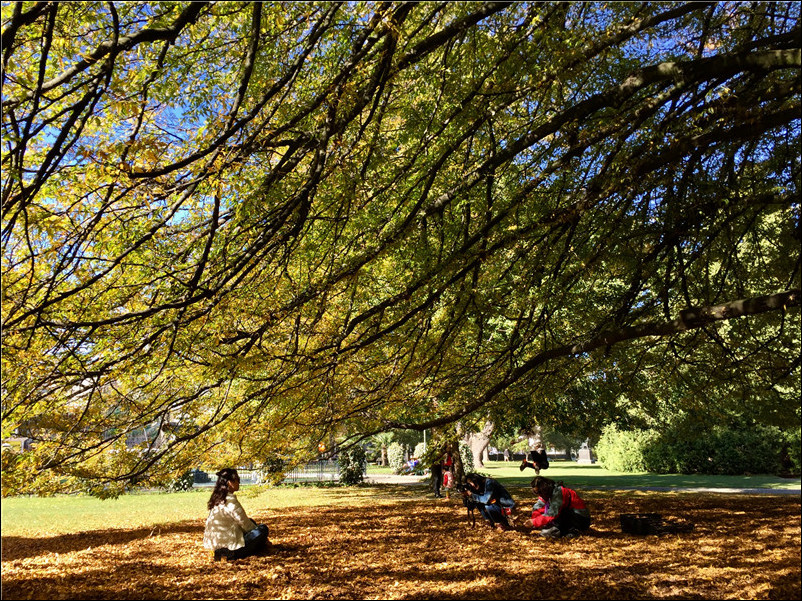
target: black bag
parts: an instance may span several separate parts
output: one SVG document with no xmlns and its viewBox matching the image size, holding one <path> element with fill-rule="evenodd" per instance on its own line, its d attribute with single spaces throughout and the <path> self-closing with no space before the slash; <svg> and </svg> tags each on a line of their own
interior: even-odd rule
<svg viewBox="0 0 802 601">
<path fill-rule="evenodd" d="M 620 518 L 621 528 L 624 533 L 640 535 L 655 534 L 660 533 L 662 526 L 662 516 L 657 513 L 637 513 L 635 514 L 620 514 Z"/>
</svg>

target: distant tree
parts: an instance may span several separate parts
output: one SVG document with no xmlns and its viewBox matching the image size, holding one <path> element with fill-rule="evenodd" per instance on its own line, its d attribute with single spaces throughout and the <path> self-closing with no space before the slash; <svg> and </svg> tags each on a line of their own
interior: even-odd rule
<svg viewBox="0 0 802 601">
<path fill-rule="evenodd" d="M 394 436 L 392 432 L 382 432 L 374 435 L 371 440 L 380 448 L 379 461 L 380 465 L 385 466 L 389 465 L 388 456 L 388 449 L 394 440 Z"/>
</svg>

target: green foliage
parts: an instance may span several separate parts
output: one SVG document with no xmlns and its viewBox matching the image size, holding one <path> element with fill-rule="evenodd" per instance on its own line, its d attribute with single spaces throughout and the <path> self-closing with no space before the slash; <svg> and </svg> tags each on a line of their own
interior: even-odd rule
<svg viewBox="0 0 802 601">
<path fill-rule="evenodd" d="M 25 487 L 23 481 L 27 474 L 24 469 L 20 469 L 21 454 L 9 448 L 3 447 L 0 456 L 2 463 L 3 485 L 1 489 L 3 498 L 11 492 Z"/>
<path fill-rule="evenodd" d="M 339 454 L 339 480 L 342 484 L 349 485 L 355 485 L 362 482 L 367 465 L 366 455 L 364 450 L 360 445 L 356 445 Z"/>
<path fill-rule="evenodd" d="M 783 473 L 781 458 L 785 444 L 799 434 L 788 434 L 774 427 L 754 425 L 747 429 L 722 426 L 689 429 L 675 424 L 663 430 L 643 430 L 623 431 L 614 426 L 607 427 L 594 449 L 601 465 L 606 469 L 629 472 L 647 471 L 657 473 L 716 474 L 753 474 L 757 473 L 778 474 Z"/>
<path fill-rule="evenodd" d="M 407 429 L 401 430 L 393 430 L 391 439 L 404 445 L 408 448 L 413 448 L 422 441 L 423 436 L 421 432 Z"/>
<path fill-rule="evenodd" d="M 543 434 L 543 440 L 546 447 L 552 446 L 556 449 L 560 450 L 564 450 L 568 453 L 574 452 L 579 450 L 586 439 L 575 436 L 568 436 L 551 429 L 544 429 Z M 594 444 L 601 432 L 596 431 L 590 436 L 591 444 Z"/>
<path fill-rule="evenodd" d="M 372 436 L 371 440 L 374 446 L 374 454 L 368 459 L 372 461 L 378 461 L 382 465 L 386 465 L 388 462 L 386 454 L 389 446 L 394 441 L 394 434 L 391 432 L 382 432 Z"/>
<path fill-rule="evenodd" d="M 606 426 L 594 449 L 598 462 L 603 468 L 615 471 L 632 472 L 647 471 L 643 456 L 644 449 L 651 444 L 652 436 L 650 432 L 638 431 L 622 431 L 613 425 Z"/>
<path fill-rule="evenodd" d="M 190 490 L 194 484 L 194 470 L 188 470 L 180 476 L 169 482 L 166 488 L 167 492 L 178 492 Z"/>
<path fill-rule="evenodd" d="M 460 457 L 462 461 L 463 467 L 464 472 L 467 473 L 471 472 L 475 469 L 472 451 L 468 445 L 464 441 L 460 441 L 459 446 L 459 451 Z"/>
<path fill-rule="evenodd" d="M 502 432 L 497 432 L 495 429 L 490 438 L 490 446 L 497 448 L 501 453 L 506 449 L 512 450 L 515 445 L 519 442 L 517 436 L 506 434 Z"/>
<path fill-rule="evenodd" d="M 519 453 L 527 454 L 530 450 L 529 445 L 530 447 L 527 437 L 517 441 L 509 448 L 513 451 Z"/>
<path fill-rule="evenodd" d="M 389 464 L 395 473 L 402 473 L 404 466 L 404 458 L 405 452 L 404 445 L 398 442 L 394 442 L 389 445 L 387 452 Z"/>
<path fill-rule="evenodd" d="M 261 473 L 264 483 L 274 485 L 280 484 L 283 480 L 287 472 L 287 461 L 280 455 L 276 453 L 267 456 L 263 461 Z"/>
<path fill-rule="evenodd" d="M 795 475 L 802 473 L 802 429 L 799 428 L 794 431 L 786 432 L 785 437 L 785 441 L 787 453 L 787 463 L 786 465 L 783 457 L 783 470 Z"/>
</svg>

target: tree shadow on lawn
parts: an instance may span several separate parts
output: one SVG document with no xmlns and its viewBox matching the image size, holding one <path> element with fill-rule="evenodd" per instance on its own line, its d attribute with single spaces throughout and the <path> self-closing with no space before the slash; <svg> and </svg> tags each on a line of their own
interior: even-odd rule
<svg viewBox="0 0 802 601">
<path fill-rule="evenodd" d="M 586 498 L 595 517 L 590 534 L 570 541 L 544 539 L 524 531 L 499 533 L 484 526 L 477 515 L 477 526 L 471 529 L 460 499 L 371 503 L 369 497 L 357 497 L 351 505 L 258 511 L 253 517 L 270 525 L 273 546 L 267 553 L 234 562 L 213 563 L 201 543 L 204 519 L 149 529 L 92 532 L 44 539 L 3 538 L 3 598 L 147 599 L 264 598 L 524 599 L 539 598 L 590 598 L 605 599 L 800 598 L 800 499 L 692 494 L 623 494 L 589 492 Z M 667 519 L 685 519 L 695 524 L 692 532 L 655 536 L 632 536 L 621 533 L 619 515 L 630 512 L 659 512 Z M 533 499 L 520 495 L 521 522 Z"/>
</svg>

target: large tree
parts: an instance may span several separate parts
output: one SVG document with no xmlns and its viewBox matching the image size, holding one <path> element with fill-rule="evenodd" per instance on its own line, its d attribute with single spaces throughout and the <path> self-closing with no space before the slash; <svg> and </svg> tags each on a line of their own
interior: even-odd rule
<svg viewBox="0 0 802 601">
<path fill-rule="evenodd" d="M 127 482 L 164 478 L 193 465 L 260 460 L 276 452 L 301 460 L 334 432 L 363 436 L 394 428 L 440 428 L 501 412 L 551 412 L 555 399 L 637 380 L 653 393 L 673 379 L 734 398 L 750 394 L 780 422 L 798 421 L 800 242 L 800 15 L 797 3 L 300 3 L 3 2 L 2 246 L 3 436 L 17 430 L 35 439 L 35 450 L 4 462 L 5 488 L 17 492 L 99 480 L 112 493 Z M 572 411 L 614 419 L 621 395 L 613 402 L 578 403 Z M 131 448 L 132 433 L 147 427 L 144 446 Z"/>
</svg>

